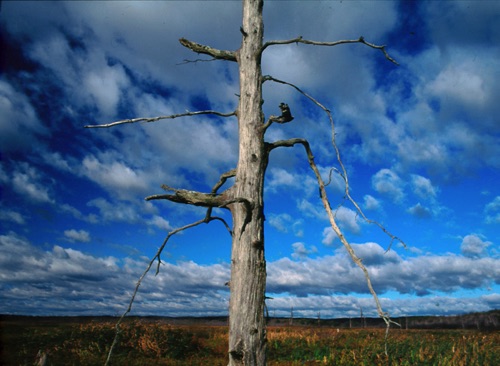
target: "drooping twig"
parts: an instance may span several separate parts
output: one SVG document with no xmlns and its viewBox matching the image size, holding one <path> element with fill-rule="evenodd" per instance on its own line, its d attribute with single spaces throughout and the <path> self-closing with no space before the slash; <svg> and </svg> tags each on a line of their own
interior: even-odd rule
<svg viewBox="0 0 500 366">
<path fill-rule="evenodd" d="M 278 40 L 266 42 L 262 47 L 262 51 L 268 47 L 274 45 L 283 45 L 295 43 L 300 43 L 309 45 L 322 46 L 335 46 L 345 44 L 360 43 L 375 49 L 381 50 L 386 58 L 386 59 L 395 64 L 400 65 L 387 53 L 385 45 L 376 45 L 365 40 L 364 37 L 360 37 L 354 40 L 342 40 L 331 42 L 324 42 L 308 40 L 303 39 L 301 35 L 298 37 L 293 39 L 285 40 Z"/>
<path fill-rule="evenodd" d="M 331 141 L 336 153 L 337 160 L 340 166 L 341 170 L 340 172 L 335 169 L 343 179 L 345 184 L 345 195 L 347 198 L 353 205 L 364 220 L 368 223 L 377 225 L 391 240 L 386 252 L 390 250 L 394 241 L 397 240 L 405 247 L 407 247 L 403 240 L 389 232 L 384 226 L 377 221 L 368 218 L 358 204 L 352 197 L 350 193 L 350 187 L 347 172 L 341 158 L 340 151 L 336 143 L 335 123 L 331 111 L 313 97 L 305 92 L 295 85 L 286 81 L 280 80 L 268 75 L 263 77 L 263 81 L 271 81 L 290 86 L 306 97 L 325 112 L 328 116 L 331 127 Z"/>
<path fill-rule="evenodd" d="M 335 217 L 330 205 L 325 186 L 325 184 L 317 167 L 314 161 L 314 156 L 310 147 L 309 143 L 306 139 L 296 138 L 294 139 L 282 140 L 267 144 L 268 151 L 278 147 L 291 147 L 297 144 L 301 144 L 305 148 L 309 164 L 315 175 L 319 186 L 321 199 L 328 216 L 332 228 L 346 249 L 354 263 L 363 271 L 367 284 L 369 290 L 376 304 L 377 312 L 386 324 L 386 341 L 388 335 L 388 331 L 391 323 L 399 325 L 399 324 L 391 320 L 388 314 L 384 312 L 381 305 L 377 294 L 373 288 L 368 270 L 361 260 L 356 254 L 352 247 L 343 234 L 336 222 Z M 387 353 L 387 342 L 386 343 L 386 355 Z"/>
<path fill-rule="evenodd" d="M 122 315 L 117 322 L 115 326 L 115 335 L 106 360 L 105 365 L 109 365 L 110 360 L 115 347 L 117 345 L 120 332 L 121 332 L 120 326 L 124 319 L 131 310 L 136 296 L 144 278 L 150 270 L 155 261 L 158 259 L 158 264 L 156 274 L 156 276 L 159 272 L 159 267 L 161 263 L 160 256 L 166 245 L 169 239 L 174 235 L 180 232 L 185 230 L 207 222 L 215 218 L 209 218 L 208 221 L 206 216 L 205 218 L 184 226 L 178 228 L 169 232 L 159 249 L 157 251 L 155 255 L 150 261 L 148 265 L 143 273 L 137 282 L 126 311 Z"/>
<path fill-rule="evenodd" d="M 329 218 L 332 228 L 335 232 L 350 255 L 352 259 L 363 271 L 366 279 L 369 290 L 374 298 L 379 316 L 383 319 L 386 324 L 385 341 L 385 353 L 387 356 L 387 341 L 391 322 L 399 326 L 401 325 L 391 320 L 388 314 L 383 311 L 377 295 L 372 286 L 368 271 L 347 240 L 346 240 L 335 221 L 335 216 L 332 211 L 329 201 L 326 195 L 325 185 L 319 172 L 314 162 L 314 157 L 307 141 L 303 139 L 291 139 L 268 144 L 269 151 L 278 146 L 284 146 L 288 147 L 293 146 L 298 143 L 302 144 L 306 150 L 310 166 L 313 170 L 317 178 L 320 189 L 320 195 Z M 341 172 L 335 169 L 343 179 L 345 184 L 345 195 L 354 206 L 360 215 L 370 224 L 375 224 L 387 235 L 392 239 L 387 250 L 388 251 L 391 247 L 394 240 L 398 240 L 405 246 L 403 241 L 386 230 L 385 227 L 376 221 L 368 219 L 357 203 L 350 195 L 348 176 L 344 165 L 340 155 L 340 151 L 336 143 L 335 136 L 335 125 L 331 111 L 315 99 L 293 84 L 268 76 L 264 76 L 263 81 L 268 80 L 291 86 L 323 110 L 328 116 L 331 127 L 331 141 L 336 153 L 337 160 L 341 168 Z M 329 184 L 330 183 L 332 170 L 330 170 Z"/>
<path fill-rule="evenodd" d="M 204 223 L 208 223 L 215 220 L 221 221 L 232 237 L 232 230 L 223 218 L 216 216 L 212 216 L 212 211 L 213 207 L 208 207 L 206 214 L 204 218 L 187 225 L 180 227 L 169 232 L 165 238 L 162 244 L 157 251 L 155 255 L 151 260 L 143 273 L 138 280 L 127 309 L 118 320 L 115 326 L 116 333 L 109 351 L 105 365 L 109 364 L 113 351 L 118 341 L 120 330 L 120 326 L 124 319 L 131 310 L 140 286 L 144 278 L 150 270 L 155 261 L 157 261 L 157 266 L 155 275 L 159 274 L 161 262 L 161 255 L 167 243 L 172 236 L 177 234 L 180 232 Z M 212 195 L 216 195 L 219 188 L 225 183 L 228 178 L 235 176 L 236 170 L 234 169 L 222 174 L 219 180 L 212 189 Z"/>
<path fill-rule="evenodd" d="M 143 122 L 148 123 L 155 122 L 160 120 L 169 119 L 173 119 L 181 117 L 189 116 L 206 115 L 214 115 L 222 117 L 228 117 L 237 115 L 235 111 L 228 113 L 224 113 L 211 110 L 204 111 L 188 112 L 177 114 L 167 115 L 163 116 L 151 117 L 144 117 L 129 119 L 122 120 L 110 123 L 105 124 L 89 125 L 83 126 L 86 128 L 106 128 L 113 127 L 118 125 Z"/>
</svg>

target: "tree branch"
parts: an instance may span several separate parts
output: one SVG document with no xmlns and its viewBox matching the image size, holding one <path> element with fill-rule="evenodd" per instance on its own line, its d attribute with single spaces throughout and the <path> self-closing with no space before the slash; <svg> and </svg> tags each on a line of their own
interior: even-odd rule
<svg viewBox="0 0 500 366">
<path fill-rule="evenodd" d="M 160 256 L 164 249 L 169 239 L 174 235 L 185 230 L 216 219 L 221 220 L 227 225 L 223 219 L 216 217 L 211 217 L 207 211 L 207 215 L 202 219 L 184 226 L 180 227 L 169 232 L 159 249 L 157 251 L 155 255 L 150 261 L 144 272 L 142 274 L 137 282 L 126 311 L 122 315 L 117 322 L 115 326 L 115 335 L 106 360 L 105 366 L 109 365 L 115 346 L 118 344 L 118 339 L 121 332 L 120 326 L 124 319 L 131 310 L 136 296 L 144 278 L 150 270 L 155 261 L 158 260 L 157 270 L 156 271 L 156 276 L 159 272 L 161 261 Z"/>
<path fill-rule="evenodd" d="M 146 197 L 146 201 L 154 200 L 165 199 L 173 202 L 205 207 L 223 207 L 227 205 L 228 199 L 223 195 L 219 195 L 211 193 L 204 193 L 200 192 L 181 189 L 177 189 L 170 187 L 166 185 L 162 185 L 162 189 L 174 192 L 174 194 L 161 194 L 153 195 Z"/>
<path fill-rule="evenodd" d="M 252 219 L 252 210 L 254 206 L 252 202 L 245 198 L 241 197 L 233 197 L 228 190 L 221 194 L 215 194 L 216 190 L 230 177 L 235 176 L 235 170 L 232 170 L 222 175 L 220 181 L 216 184 L 212 190 L 213 193 L 205 193 L 173 188 L 166 185 L 162 185 L 163 190 L 171 191 L 175 194 L 159 194 L 146 197 L 146 201 L 165 199 L 173 202 L 193 205 L 197 206 L 206 207 L 210 209 L 215 207 L 226 208 L 230 205 L 236 203 L 241 203 L 245 206 L 246 216 L 243 225 L 242 232 L 244 231 L 246 226 Z M 211 211 L 207 211 L 207 217 L 211 215 Z M 227 227 L 229 226 L 221 219 Z"/>
<path fill-rule="evenodd" d="M 211 110 L 207 110 L 203 111 L 189 112 L 164 116 L 152 117 L 148 118 L 144 117 L 131 119 L 127 119 L 114 122 L 106 124 L 90 125 L 83 126 L 86 128 L 107 128 L 112 127 L 123 124 L 143 122 L 147 123 L 154 122 L 165 119 L 173 119 L 181 117 L 189 116 L 206 115 L 214 115 L 222 117 L 228 117 L 237 115 L 235 111 L 228 113 L 223 113 Z"/>
<path fill-rule="evenodd" d="M 391 240 L 386 252 L 390 250 L 394 241 L 397 240 L 406 248 L 406 245 L 404 241 L 391 233 L 380 223 L 374 220 L 368 219 L 357 203 L 350 194 L 350 188 L 347 171 L 346 170 L 340 155 L 340 151 L 336 143 L 335 134 L 335 125 L 331 111 L 311 96 L 303 91 L 298 87 L 291 83 L 277 79 L 267 75 L 262 79 L 267 82 L 267 80 L 291 86 L 311 101 L 325 112 L 328 116 L 330 122 L 332 134 L 331 142 L 336 154 L 337 160 L 342 171 L 334 170 L 343 178 L 345 185 L 345 195 L 349 201 L 353 204 L 357 211 L 367 223 L 377 225 Z M 292 141 L 295 139 L 287 140 L 288 141 Z"/>
<path fill-rule="evenodd" d="M 386 312 L 384 312 L 381 305 L 377 294 L 372 285 L 370 276 L 366 266 L 362 263 L 362 259 L 358 257 L 352 247 L 343 234 L 337 224 L 326 193 L 325 184 L 317 167 L 314 161 L 314 156 L 309 143 L 306 139 L 294 138 L 295 139 L 282 140 L 272 143 L 267 143 L 268 152 L 277 147 L 291 147 L 297 144 L 301 144 L 305 148 L 309 163 L 309 164 L 315 175 L 320 189 L 320 197 L 329 219 L 332 228 L 348 252 L 354 263 L 363 271 L 367 284 L 369 290 L 376 304 L 377 312 L 386 324 L 386 341 L 390 323 L 399 325 L 399 324 L 391 320 Z M 386 344 L 386 355 L 387 353 L 387 342 Z"/>
<path fill-rule="evenodd" d="M 298 37 L 293 39 L 285 40 L 278 40 L 266 42 L 263 46 L 262 49 L 263 52 L 267 47 L 274 45 L 284 45 L 294 43 L 300 43 L 309 45 L 324 46 L 335 46 L 343 44 L 361 43 L 369 47 L 380 50 L 382 51 L 386 59 L 395 64 L 400 65 L 387 53 L 385 45 L 377 45 L 368 42 L 362 37 L 355 40 L 341 40 L 333 42 L 322 42 L 302 39 L 302 35 Z"/>
<path fill-rule="evenodd" d="M 188 40 L 184 38 L 179 39 L 179 41 L 183 46 L 197 53 L 209 55 L 216 59 L 218 59 L 236 62 L 237 61 L 236 57 L 236 53 L 234 51 L 220 50 L 194 42 Z"/>
<path fill-rule="evenodd" d="M 229 178 L 237 176 L 236 175 L 236 169 L 233 169 L 229 171 L 222 174 L 219 180 L 214 186 L 212 189 L 212 194 L 216 194 L 217 191 Z"/>
</svg>

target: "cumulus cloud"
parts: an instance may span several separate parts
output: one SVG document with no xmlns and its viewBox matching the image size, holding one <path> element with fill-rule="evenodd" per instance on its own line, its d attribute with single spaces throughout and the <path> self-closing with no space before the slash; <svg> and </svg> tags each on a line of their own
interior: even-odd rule
<svg viewBox="0 0 500 366">
<path fill-rule="evenodd" d="M 338 237 L 331 227 L 329 226 L 325 228 L 324 229 L 322 233 L 322 243 L 327 246 L 331 246 L 333 243 Z"/>
<path fill-rule="evenodd" d="M 51 195 L 50 188 L 51 184 L 38 169 L 26 163 L 21 163 L 16 165 L 10 176 L 4 176 L 3 180 L 9 183 L 14 191 L 27 200 L 38 203 L 53 203 L 55 202 Z"/>
<path fill-rule="evenodd" d="M 18 151 L 29 148 L 35 144 L 35 139 L 37 135 L 47 135 L 48 131 L 39 119 L 35 110 L 31 104 L 28 97 L 20 92 L 7 81 L 0 79 L 0 148 L 3 153 Z"/>
<path fill-rule="evenodd" d="M 303 259 L 307 258 L 309 255 L 317 252 L 317 248 L 314 246 L 312 246 L 308 249 L 304 243 L 300 242 L 297 242 L 292 244 L 293 253 L 291 254 L 292 258 L 300 260 Z"/>
<path fill-rule="evenodd" d="M 420 203 L 417 203 L 417 204 L 411 207 L 406 211 L 417 218 L 428 218 L 432 216 L 432 213 L 430 209 L 424 206 Z"/>
<path fill-rule="evenodd" d="M 428 200 L 432 200 L 436 197 L 437 189 L 432 185 L 431 180 L 422 176 L 413 174 L 411 177 L 411 183 L 415 194 L 422 199 Z"/>
<path fill-rule="evenodd" d="M 125 310 L 136 281 L 146 267 L 148 261 L 129 258 L 121 260 L 114 257 L 98 257 L 56 245 L 47 251 L 34 247 L 28 240 L 13 233 L 0 236 L 0 259 L 2 295 L 1 313 L 50 315 L 54 312 L 67 315 L 86 314 L 102 314 L 117 315 Z M 500 298 L 494 296 L 459 298 L 453 295 L 454 291 L 472 290 L 498 282 L 500 266 L 496 258 L 470 258 L 452 255 L 411 257 L 405 259 L 393 251 L 387 252 L 375 242 L 352 245 L 368 267 L 374 286 L 381 296 L 383 305 L 394 315 L 400 312 L 405 315 L 442 313 L 442 309 L 426 305 L 430 299 L 442 305 L 448 304 L 450 313 L 463 311 L 481 303 L 477 309 L 489 310 L 500 306 Z M 307 256 L 316 250 L 299 242 L 294 244 L 295 253 L 300 256 L 300 261 L 284 258 L 268 263 L 268 279 L 267 292 L 276 296 L 267 305 L 278 312 L 289 311 L 290 306 L 303 311 L 321 311 L 323 315 L 348 316 L 361 304 L 368 315 L 374 307 L 371 299 L 353 297 L 355 293 L 368 294 L 362 271 L 353 264 L 345 251 L 340 248 L 331 256 L 312 258 Z M 164 262 L 157 276 L 149 275 L 144 279 L 134 309 L 135 314 L 178 315 L 221 315 L 227 313 L 228 293 L 224 283 L 230 279 L 230 264 L 200 265 L 191 261 L 175 263 Z M 385 291 L 396 291 L 409 296 L 399 299 L 390 299 L 383 296 Z M 435 291 L 450 294 L 438 297 L 431 294 Z M 465 307 L 460 311 L 458 304 Z"/>
<path fill-rule="evenodd" d="M 303 219 L 295 219 L 290 215 L 286 213 L 280 214 L 270 214 L 268 220 L 270 225 L 280 232 L 285 233 L 291 232 L 295 235 L 299 237 L 303 235 L 303 228 L 302 230 L 303 223 Z"/>
<path fill-rule="evenodd" d="M 129 204 L 126 204 L 122 202 L 111 202 L 103 198 L 97 198 L 88 202 L 86 206 L 97 208 L 99 212 L 99 217 L 105 222 L 118 222 L 137 223 L 141 221 L 142 217 L 135 207 Z"/>
<path fill-rule="evenodd" d="M 371 210 L 375 211 L 380 209 L 381 208 L 381 204 L 379 200 L 370 195 L 365 195 L 364 198 L 364 205 L 363 205 L 366 210 Z"/>
<path fill-rule="evenodd" d="M 88 231 L 82 230 L 69 229 L 64 231 L 64 235 L 66 239 L 72 242 L 80 242 L 84 243 L 90 241 L 90 235 Z"/>
<path fill-rule="evenodd" d="M 340 228 L 354 234 L 359 234 L 361 230 L 360 221 L 359 217 L 355 211 L 349 208 L 342 206 L 338 208 L 333 210 L 333 214 Z M 324 208 L 320 203 L 316 204 L 316 205 L 305 199 L 303 199 L 298 202 L 297 206 L 300 211 L 307 217 L 312 217 L 323 220 L 327 220 L 328 217 Z"/>
<path fill-rule="evenodd" d="M 151 224 L 156 227 L 162 230 L 169 231 L 173 228 L 172 227 L 168 220 L 166 220 L 162 217 L 154 215 L 150 221 Z"/>
<path fill-rule="evenodd" d="M 372 178 L 372 186 L 377 192 L 390 198 L 395 202 L 401 202 L 405 195 L 403 190 L 404 186 L 404 182 L 396 173 L 389 169 L 380 169 Z"/>
<path fill-rule="evenodd" d="M 88 156 L 83 160 L 82 165 L 83 174 L 91 180 L 97 183 L 111 194 L 120 197 L 127 197 L 132 193 L 136 192 L 147 191 L 147 183 L 141 178 L 141 174 L 136 172 L 135 170 L 123 163 L 115 161 L 108 163 L 103 162 L 92 156 Z"/>
<path fill-rule="evenodd" d="M 461 251 L 464 256 L 473 258 L 480 257 L 487 253 L 487 249 L 492 243 L 488 241 L 484 241 L 479 235 L 473 234 L 469 234 L 463 238 L 461 245 Z"/>
<path fill-rule="evenodd" d="M 15 223 L 19 225 L 24 225 L 26 221 L 25 220 L 25 216 L 20 213 L 16 211 L 0 207 L 0 220 L 3 221 L 7 221 Z"/>
<path fill-rule="evenodd" d="M 493 201 L 492 201 L 486 205 L 484 210 L 486 214 L 486 218 L 485 219 L 486 223 L 491 224 L 500 223 L 500 196 L 496 196 Z"/>
</svg>

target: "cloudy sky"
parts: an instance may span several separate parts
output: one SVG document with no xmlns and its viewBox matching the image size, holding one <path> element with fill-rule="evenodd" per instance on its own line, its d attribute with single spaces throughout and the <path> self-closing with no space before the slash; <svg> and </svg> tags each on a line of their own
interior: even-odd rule
<svg viewBox="0 0 500 366">
<path fill-rule="evenodd" d="M 0 313 L 49 315 L 122 314 L 137 280 L 169 231 L 204 217 L 204 210 L 160 201 L 146 202 L 143 197 L 162 192 L 160 185 L 208 192 L 222 173 L 235 167 L 238 151 L 237 120 L 202 116 L 118 126 L 111 129 L 85 129 L 84 125 L 210 109 L 230 113 L 237 107 L 238 77 L 237 64 L 220 61 L 186 62 L 206 58 L 192 53 L 178 44 L 181 37 L 222 49 L 236 50 L 240 45 L 241 3 L 232 1 L 88 2 L 3 1 L 1 5 L 0 143 L 1 149 Z M 369 42 L 383 44 L 400 65 L 389 63 L 380 52 L 359 44 L 322 47 L 295 44 L 269 47 L 263 57 L 263 73 L 294 84 L 332 110 L 336 125 L 336 138 L 349 175 L 351 194 L 370 219 L 376 220 L 405 241 L 406 247 L 391 241 L 377 226 L 366 224 L 343 197 L 344 185 L 335 174 L 328 190 L 339 224 L 368 269 L 385 310 L 392 315 L 449 314 L 500 309 L 500 83 L 500 2 L 496 1 L 277 1 L 265 3 L 265 41 L 302 37 L 323 42 L 364 37 Z M 287 316 L 293 306 L 295 316 L 341 317 L 377 314 L 361 271 L 354 265 L 329 227 L 314 180 L 301 147 L 273 151 L 266 177 L 266 252 L 268 267 L 267 304 L 273 316 Z M 165 249 L 160 274 L 146 276 L 133 309 L 133 314 L 166 315 L 222 315 L 227 313 L 231 239 L 223 225 L 214 221 L 173 237 Z M 265 135 L 268 141 L 297 137 L 308 138 L 325 179 L 330 169 L 339 167 L 330 140 L 329 118 L 290 86 L 268 82 L 264 85 L 265 115 L 279 114 L 278 103 L 288 102 L 296 120 L 289 124 L 272 126 Z M 230 215 L 221 209 L 217 213 L 230 222 Z"/>
</svg>

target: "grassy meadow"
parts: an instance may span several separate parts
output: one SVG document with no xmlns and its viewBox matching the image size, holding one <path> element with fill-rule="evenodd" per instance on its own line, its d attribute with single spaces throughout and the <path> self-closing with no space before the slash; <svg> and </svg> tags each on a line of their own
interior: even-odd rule
<svg viewBox="0 0 500 366">
<path fill-rule="evenodd" d="M 462 330 L 408 330 L 391 328 L 387 345 L 388 355 L 384 352 L 384 328 L 372 328 L 343 329 L 329 326 L 297 325 L 292 326 L 285 324 L 268 326 L 268 365 L 461 365 L 465 366 L 480 365 L 491 366 L 500 365 L 500 333 L 496 331 Z M 40 351 L 47 355 L 47 365 L 103 365 L 115 333 L 115 319 L 68 318 L 63 321 L 57 318 L 1 318 L 1 365 L 35 365 Z M 124 321 L 119 343 L 112 357 L 111 365 L 227 365 L 227 325 L 174 325 L 165 320 L 132 318 Z"/>
</svg>

